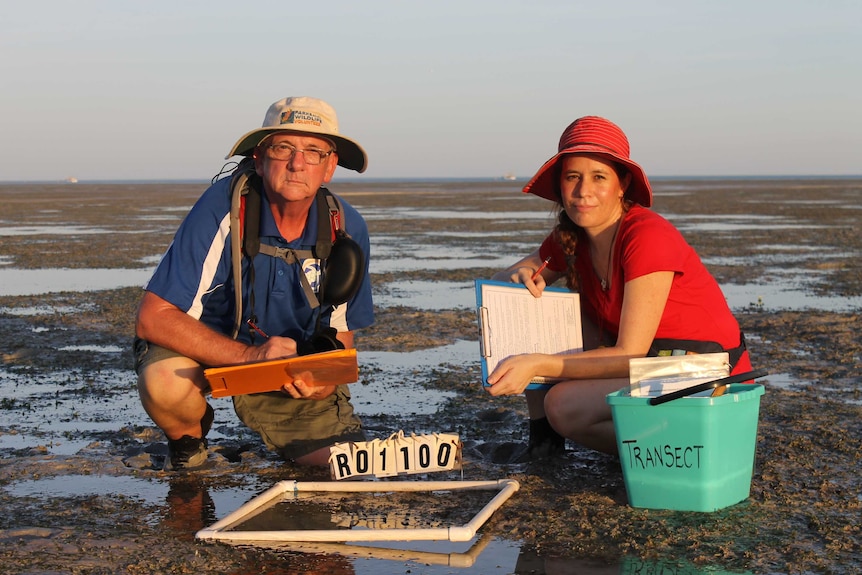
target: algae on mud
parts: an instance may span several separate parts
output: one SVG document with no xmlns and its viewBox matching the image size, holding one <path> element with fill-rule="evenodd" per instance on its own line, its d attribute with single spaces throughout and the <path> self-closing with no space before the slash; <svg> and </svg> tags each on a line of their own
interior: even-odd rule
<svg viewBox="0 0 862 575">
<path fill-rule="evenodd" d="M 397 409 L 363 418 L 371 436 L 383 437 L 401 429 L 414 432 L 455 431 L 465 440 L 465 475 L 471 479 L 511 476 L 523 487 L 483 528 L 483 532 L 523 543 L 544 557 L 589 557 L 615 565 L 622 556 L 681 559 L 700 565 L 762 573 L 855 573 L 862 570 L 859 467 L 862 450 L 862 383 L 858 370 L 862 349 L 858 309 L 777 309 L 767 298 L 734 309 L 749 340 L 753 362 L 789 384 L 776 385 L 766 378 L 751 495 L 747 502 L 708 515 L 629 508 L 618 460 L 572 446 L 564 460 L 527 464 L 506 463 L 526 439 L 526 411 L 521 398 L 492 398 L 480 389 L 478 364 L 451 363 L 404 375 L 407 384 L 454 393 L 435 414 L 403 414 Z M 265 487 L 284 478 L 321 479 L 327 471 L 300 469 L 278 462 L 227 410 L 221 411 L 212 448 L 220 462 L 213 470 L 180 480 L 150 468 L 165 453 L 162 434 L 136 413 L 130 353 L 87 352 L 93 345 L 128 350 L 139 287 L 84 292 L 64 291 L 0 299 L 1 358 L 0 438 L 22 435 L 22 445 L 2 449 L 0 500 L 7 511 L 0 523 L 4 569 L 14 571 L 179 573 L 289 568 L 264 550 L 196 544 L 190 536 L 213 515 L 205 494 Z M 862 296 L 860 209 L 862 181 L 833 179 L 657 180 L 655 209 L 677 223 L 722 284 L 802 283 L 804 290 L 837 298 Z M 495 258 L 514 259 L 541 241 L 553 218 L 547 202 L 521 194 L 513 183 L 335 183 L 331 187 L 367 214 L 374 247 L 396 270 L 373 274 L 375 291 L 396 280 L 466 282 L 493 274 Z M 0 234 L 4 281 L 15 281 L 8 268 L 128 268 L 152 266 L 203 185 L 32 185 L 0 185 L 4 225 L 63 227 L 65 233 Z M 411 351 L 477 338 L 473 310 L 460 308 L 440 310 L 406 306 L 378 309 L 377 324 L 357 335 L 361 351 Z M 118 496 L 13 496 L 8 488 L 28 479 L 85 475 L 136 477 L 171 486 L 170 500 L 186 506 L 164 507 L 130 493 Z M 93 424 L 82 417 L 92 405 L 132 405 Z M 72 454 L 57 454 L 50 445 L 58 435 L 86 446 Z M 398 268 L 397 259 L 425 258 L 419 270 Z M 23 381 L 44 386 L 45 393 L 22 394 Z M 437 259 L 460 258 L 462 266 L 434 266 Z"/>
</svg>

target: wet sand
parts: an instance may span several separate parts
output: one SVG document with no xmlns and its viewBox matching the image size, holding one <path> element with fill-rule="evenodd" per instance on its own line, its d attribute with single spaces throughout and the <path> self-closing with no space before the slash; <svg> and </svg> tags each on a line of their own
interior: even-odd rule
<svg viewBox="0 0 862 575">
<path fill-rule="evenodd" d="M 570 445 L 566 459 L 525 465 L 507 463 L 526 439 L 525 407 L 519 398 L 493 399 L 479 388 L 479 362 L 451 364 L 409 375 L 427 389 L 453 393 L 438 413 L 414 415 L 397 410 L 363 417 L 371 436 L 384 437 L 396 431 L 455 431 L 464 440 L 465 476 L 469 479 L 514 477 L 522 488 L 483 528 L 483 534 L 518 542 L 541 558 L 590 558 L 615 566 L 624 555 L 646 561 L 679 558 L 695 566 L 719 566 L 729 571 L 759 573 L 856 573 L 862 570 L 859 461 L 862 450 L 862 387 L 858 367 L 862 353 L 858 308 L 838 305 L 862 297 L 860 217 L 862 180 L 657 180 L 655 209 L 677 223 L 722 284 L 775 286 L 783 285 L 837 304 L 820 309 L 782 309 L 766 295 L 734 309 L 749 340 L 754 365 L 770 371 L 761 405 L 756 462 L 749 501 L 709 515 L 629 508 L 619 461 Z M 192 535 L 214 519 L 209 493 L 264 489 L 280 479 L 328 479 L 328 471 L 300 469 L 278 462 L 226 409 L 219 410 L 216 468 L 188 477 L 174 478 L 152 468 L 165 455 L 162 432 L 130 415 L 136 403 L 96 424 L 71 425 L 90 406 L 134 397 L 129 347 L 139 287 L 0 297 L 0 351 L 2 358 L 0 440 L 20 434 L 38 438 L 40 426 L 21 428 L 17 422 L 45 417 L 43 443 L 0 450 L 0 500 L 7 512 L 0 521 L 3 568 L 6 572 L 144 573 L 231 572 L 350 572 L 351 562 L 339 557 L 280 554 L 195 542 Z M 542 239 L 549 220 L 517 216 L 547 209 L 544 201 L 519 194 L 517 182 L 335 184 L 331 186 L 367 215 L 376 249 L 385 258 L 428 257 L 428 265 L 403 269 L 394 264 L 372 277 L 376 295 L 385 295 L 394 281 L 468 282 L 494 273 L 499 258 L 514 259 Z M 0 185 L 2 265 L 17 268 L 136 268 L 152 266 L 202 186 L 187 184 L 145 185 Z M 378 308 L 376 325 L 357 334 L 360 352 L 422 350 L 477 337 L 473 309 Z M 15 492 L 22 482 L 85 475 L 139 479 L 168 489 L 168 501 L 155 504 L 134 494 L 52 496 Z M 64 439 L 86 445 L 75 453 L 59 454 L 50 445 L 60 428 Z M 23 384 L 43 383 L 50 393 L 21 397 L 15 393 Z M 460 256 L 463 265 L 437 267 L 433 261 Z M 429 245 L 446 247 L 435 256 L 423 252 Z M 121 348 L 119 353 L 91 352 L 90 348 Z M 463 213 L 458 219 L 439 215 L 451 209 Z"/>
</svg>

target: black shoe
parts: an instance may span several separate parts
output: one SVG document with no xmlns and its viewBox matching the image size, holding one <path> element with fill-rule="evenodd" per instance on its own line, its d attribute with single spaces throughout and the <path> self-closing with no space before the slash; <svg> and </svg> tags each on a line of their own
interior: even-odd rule
<svg viewBox="0 0 862 575">
<path fill-rule="evenodd" d="M 214 409 L 207 403 L 205 413 L 201 420 L 202 437 L 197 438 L 186 435 L 176 440 L 168 439 L 168 452 L 163 469 L 167 471 L 184 471 L 203 468 L 207 462 L 208 457 L 206 436 L 214 420 Z"/>
<path fill-rule="evenodd" d="M 550 425 L 545 417 L 538 419 L 530 419 L 529 424 L 529 441 L 527 445 L 520 444 L 520 448 L 512 451 L 508 455 L 508 463 L 515 464 L 545 462 L 565 455 L 565 438 L 558 434 Z"/>
<path fill-rule="evenodd" d="M 168 455 L 165 459 L 164 471 L 187 471 L 201 468 L 206 464 L 208 457 L 207 446 L 207 442 L 205 438 L 196 438 L 186 435 L 177 440 L 168 440 Z"/>
<path fill-rule="evenodd" d="M 565 453 L 565 439 L 551 427 L 546 417 L 530 420 L 530 431 L 528 449 L 527 448 L 528 459 L 532 461 L 561 456 Z"/>
</svg>

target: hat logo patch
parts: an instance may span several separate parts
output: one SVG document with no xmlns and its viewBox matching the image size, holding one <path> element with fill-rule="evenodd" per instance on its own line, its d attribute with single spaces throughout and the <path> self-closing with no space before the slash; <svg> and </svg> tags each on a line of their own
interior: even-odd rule
<svg viewBox="0 0 862 575">
<path fill-rule="evenodd" d="M 311 112 L 300 110 L 288 110 L 281 113 L 280 124 L 304 124 L 308 125 L 321 126 L 323 122 L 322 118 L 318 115 Z"/>
</svg>

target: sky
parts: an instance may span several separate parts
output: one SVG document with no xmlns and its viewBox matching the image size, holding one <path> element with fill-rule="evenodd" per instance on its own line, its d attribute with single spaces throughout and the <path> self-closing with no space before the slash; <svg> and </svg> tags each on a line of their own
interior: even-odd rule
<svg viewBox="0 0 862 575">
<path fill-rule="evenodd" d="M 362 176 L 339 167 L 335 179 L 530 176 L 554 153 L 562 130 L 580 115 L 602 115 L 619 125 L 629 137 L 632 158 L 651 176 L 862 175 L 862 2 L 855 0 L 635 0 L 631 1 L 385 0 L 270 1 L 174 0 L 34 0 L 4 4 L 0 35 L 0 181 L 210 179 L 225 163 L 224 157 L 241 134 L 260 126 L 268 105 L 286 96 L 315 96 L 336 108 L 342 134 L 359 142 L 369 155 L 369 167 Z"/>
</svg>

